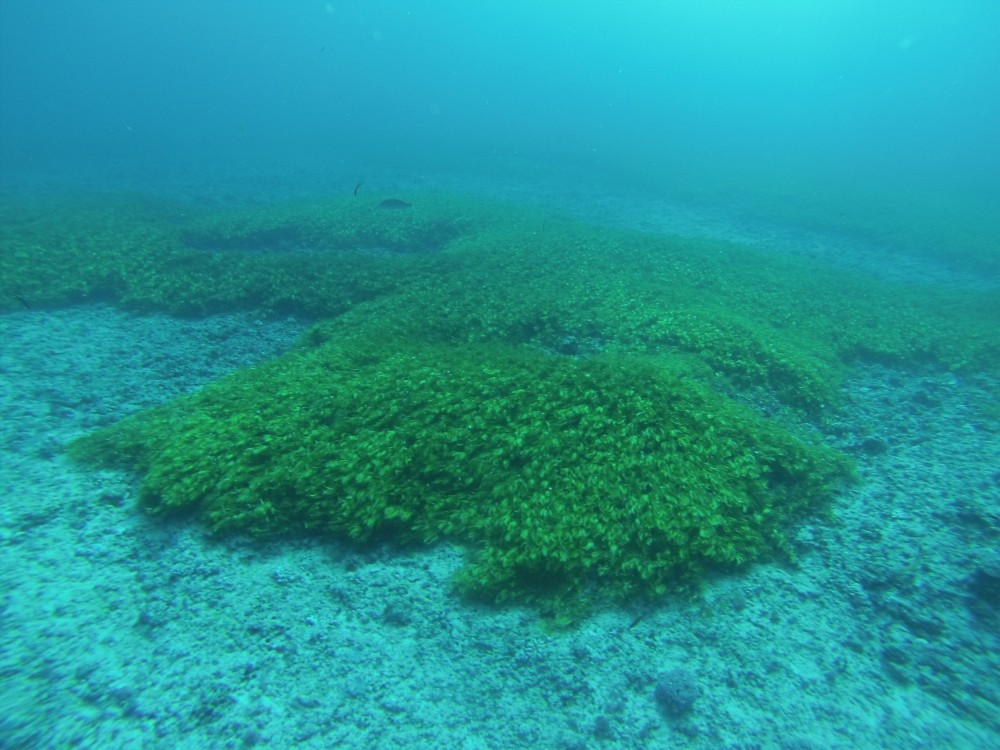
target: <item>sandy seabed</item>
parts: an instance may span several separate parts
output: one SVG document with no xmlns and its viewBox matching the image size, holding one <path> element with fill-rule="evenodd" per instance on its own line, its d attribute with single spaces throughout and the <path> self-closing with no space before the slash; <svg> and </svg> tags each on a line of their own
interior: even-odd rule
<svg viewBox="0 0 1000 750">
<path fill-rule="evenodd" d="M 243 538 L 211 539 L 195 524 L 149 518 L 135 505 L 133 479 L 111 472 L 86 473 L 66 461 L 60 449 L 71 437 L 282 351 L 302 327 L 293 321 L 267 324 L 239 314 L 186 322 L 159 316 L 135 317 L 102 305 L 52 312 L 23 312 L 0 317 L 0 447 L 2 624 L 0 745 L 4 747 L 185 748 L 231 747 L 460 748 L 955 748 L 1000 746 L 1000 654 L 990 576 L 1000 575 L 995 549 L 1000 517 L 1000 433 L 984 429 L 978 412 L 990 398 L 990 383 L 943 373 L 913 375 L 869 366 L 848 383 L 851 406 L 840 438 L 861 460 L 862 482 L 839 497 L 831 518 L 817 519 L 797 535 L 802 557 L 796 567 L 764 565 L 711 582 L 695 599 L 669 602 L 634 623 L 636 612 L 599 613 L 572 631 L 549 634 L 527 610 L 488 611 L 464 604 L 449 593 L 449 578 L 461 562 L 461 551 L 447 546 L 410 554 L 390 549 L 358 550 L 316 540 L 260 544 Z M 658 676 L 682 669 L 696 682 L 699 695 L 689 711 L 669 716 L 654 699 Z"/>
</svg>

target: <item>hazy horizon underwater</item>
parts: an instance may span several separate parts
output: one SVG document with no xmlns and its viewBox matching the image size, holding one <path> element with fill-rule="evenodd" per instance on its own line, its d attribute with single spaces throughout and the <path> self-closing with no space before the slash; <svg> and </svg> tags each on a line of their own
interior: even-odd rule
<svg viewBox="0 0 1000 750">
<path fill-rule="evenodd" d="M 0 748 L 353 748 L 795 750 L 1000 747 L 1000 89 L 1000 8 L 984 0 L 863 3 L 831 0 L 429 3 L 384 0 L 46 3 L 4 0 L 0 23 Z"/>
</svg>

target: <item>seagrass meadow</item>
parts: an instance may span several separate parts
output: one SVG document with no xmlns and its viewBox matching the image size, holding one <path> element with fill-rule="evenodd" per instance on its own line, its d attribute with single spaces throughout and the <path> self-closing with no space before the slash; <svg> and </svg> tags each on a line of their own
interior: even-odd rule
<svg viewBox="0 0 1000 750">
<path fill-rule="evenodd" d="M 205 208 L 129 196 L 9 200 L 2 207 L 2 307 L 39 309 L 102 300 L 129 310 L 193 317 L 238 309 L 315 321 L 292 351 L 271 362 L 233 373 L 199 391 L 86 435 L 69 446 L 70 455 L 87 465 L 121 468 L 139 474 L 141 502 L 152 514 L 188 513 L 221 533 L 331 535 L 357 543 L 431 544 L 443 539 L 465 545 L 469 556 L 455 586 L 471 598 L 528 603 L 548 613 L 574 612 L 587 605 L 658 597 L 696 584 L 706 573 L 792 552 L 788 534 L 804 516 L 822 510 L 851 475 L 851 463 L 824 435 L 837 414 L 841 380 L 854 362 L 866 359 L 962 372 L 1000 370 L 1000 306 L 996 292 L 894 283 L 732 243 L 594 227 L 528 208 L 449 195 L 404 195 L 410 207 L 382 208 L 378 201 L 351 197 L 235 208 Z"/>
</svg>

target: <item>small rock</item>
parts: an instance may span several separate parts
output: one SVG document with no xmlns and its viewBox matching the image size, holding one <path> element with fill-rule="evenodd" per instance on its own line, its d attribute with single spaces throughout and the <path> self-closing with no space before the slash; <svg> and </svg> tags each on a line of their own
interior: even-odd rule
<svg viewBox="0 0 1000 750">
<path fill-rule="evenodd" d="M 122 507 L 125 503 L 125 496 L 123 493 L 114 491 L 103 491 L 98 501 L 104 504 L 116 507 Z"/>
<path fill-rule="evenodd" d="M 980 564 L 967 579 L 968 590 L 971 598 L 970 605 L 978 614 L 996 613 L 1000 607 L 1000 555 L 988 558 Z"/>
<path fill-rule="evenodd" d="M 678 717 L 689 713 L 693 708 L 695 702 L 700 695 L 700 689 L 693 675 L 687 670 L 679 668 L 671 670 L 660 675 L 655 688 L 655 699 L 662 712 L 669 717 Z"/>
<path fill-rule="evenodd" d="M 865 453 L 873 456 L 883 454 L 888 450 L 888 445 L 883 439 L 876 437 L 866 437 L 861 443 L 859 447 Z"/>
<path fill-rule="evenodd" d="M 593 734 L 595 738 L 602 739 L 607 739 L 612 737 L 612 728 L 609 719 L 603 715 L 599 715 L 595 720 L 593 728 Z"/>
</svg>

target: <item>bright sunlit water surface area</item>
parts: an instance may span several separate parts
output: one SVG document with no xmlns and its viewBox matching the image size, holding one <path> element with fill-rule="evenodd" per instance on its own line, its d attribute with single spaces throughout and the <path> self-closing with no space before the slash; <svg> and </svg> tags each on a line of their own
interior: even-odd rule
<svg viewBox="0 0 1000 750">
<path fill-rule="evenodd" d="M 987 0 L 510 2 L 338 0 L 161 3 L 3 0 L 0 20 L 0 748 L 348 748 L 798 750 L 1000 748 L 1000 6 Z"/>
</svg>

